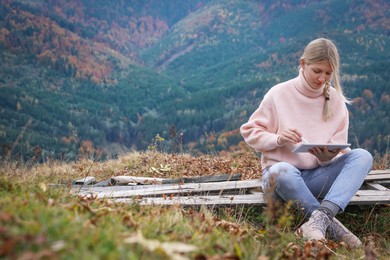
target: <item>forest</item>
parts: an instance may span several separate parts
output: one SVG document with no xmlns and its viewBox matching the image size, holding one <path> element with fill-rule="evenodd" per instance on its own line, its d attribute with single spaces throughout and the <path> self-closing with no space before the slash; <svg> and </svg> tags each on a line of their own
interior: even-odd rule
<svg viewBox="0 0 390 260">
<path fill-rule="evenodd" d="M 329 37 L 337 43 L 341 56 L 342 83 L 347 97 L 354 101 L 350 106 L 350 141 L 353 147 L 364 147 L 374 153 L 388 153 L 390 128 L 389 119 L 390 104 L 388 68 L 390 64 L 389 40 L 390 18 L 388 1 L 260 1 L 185 0 L 180 2 L 151 0 L 139 1 L 38 1 L 4 0 L 0 6 L 0 142 L 2 149 L 1 157 L 18 159 L 47 158 L 73 160 L 82 152 L 97 158 L 113 157 L 122 152 L 132 150 L 145 150 L 162 138 L 167 141 L 164 150 L 170 152 L 186 151 L 195 154 L 233 150 L 243 142 L 238 129 L 258 106 L 265 92 L 275 84 L 295 76 L 303 46 L 316 37 Z"/>
</svg>

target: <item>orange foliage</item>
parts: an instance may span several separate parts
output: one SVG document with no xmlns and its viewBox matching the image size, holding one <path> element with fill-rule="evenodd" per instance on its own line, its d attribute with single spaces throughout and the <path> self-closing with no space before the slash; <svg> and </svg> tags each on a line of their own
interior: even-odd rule
<svg viewBox="0 0 390 260">
<path fill-rule="evenodd" d="M 79 153 L 84 156 L 92 156 L 94 154 L 95 150 L 92 142 L 88 140 L 83 140 L 79 149 Z"/>
<path fill-rule="evenodd" d="M 60 70 L 68 71 L 72 67 L 72 75 L 81 78 L 89 78 L 94 82 L 98 84 L 104 81 L 109 82 L 115 82 L 110 79 L 114 65 L 111 61 L 118 59 L 118 63 L 127 66 L 130 62 L 130 58 L 134 55 L 123 56 L 118 52 L 113 52 L 112 48 L 108 48 L 108 44 L 87 39 L 82 37 L 77 30 L 71 31 L 61 26 L 49 18 L 44 16 L 39 16 L 23 10 L 19 8 L 13 10 L 11 6 L 7 6 L 10 10 L 6 18 L 10 27 L 8 31 L 5 27 L 0 29 L 0 41 L 4 43 L 10 49 L 33 52 L 41 62 L 47 63 Z M 113 23 L 113 30 L 108 32 L 114 32 L 111 38 L 112 43 L 116 46 L 124 46 L 130 42 L 132 38 L 128 28 L 123 28 Z M 145 28 L 149 30 L 155 29 L 160 30 L 157 35 L 161 36 L 169 28 L 163 22 L 144 19 Z M 75 14 L 82 17 L 74 17 L 70 21 L 88 25 L 90 21 L 83 21 L 84 17 L 83 12 L 78 12 L 84 8 L 77 6 Z M 52 10 L 60 16 L 65 16 L 62 12 L 61 2 L 58 7 L 54 6 Z M 108 24 L 100 22 L 91 25 L 96 28 L 97 24 Z M 81 5 L 76 3 L 66 3 L 66 5 Z M 33 32 L 27 35 L 23 32 L 28 30 Z M 101 39 L 107 38 L 104 34 Z M 151 38 L 155 37 L 151 32 Z"/>
<path fill-rule="evenodd" d="M 355 98 L 353 103 L 356 109 L 360 111 L 367 111 L 370 107 L 366 100 L 361 97 L 356 97 L 358 98 Z"/>
<path fill-rule="evenodd" d="M 385 93 L 383 94 L 382 94 L 380 102 L 383 104 L 388 104 L 390 102 L 390 98 L 389 94 Z"/>
<path fill-rule="evenodd" d="M 4 27 L 0 29 L 0 42 L 5 42 L 5 40 L 9 35 L 9 31 L 5 28 Z"/>
<path fill-rule="evenodd" d="M 61 141 L 65 144 L 71 143 L 70 142 L 70 140 L 66 137 L 65 136 L 61 138 Z"/>
<path fill-rule="evenodd" d="M 258 64 L 256 64 L 256 67 L 261 68 L 271 68 L 272 66 L 272 62 L 269 60 L 265 61 L 264 61 Z"/>
<path fill-rule="evenodd" d="M 38 57 L 38 59 L 46 61 L 51 63 L 55 63 L 57 59 L 57 58 L 53 53 L 51 50 L 44 50 L 44 52 L 39 54 L 37 57 Z"/>
<path fill-rule="evenodd" d="M 236 135 L 240 133 L 240 129 L 238 128 L 236 129 L 222 133 L 220 136 L 224 137 L 228 137 Z"/>
<path fill-rule="evenodd" d="M 366 0 L 365 3 L 368 7 L 364 9 L 362 13 L 366 20 L 366 23 L 369 27 L 374 28 L 378 27 L 381 29 L 386 30 L 390 30 L 390 18 L 388 15 L 388 10 L 390 9 L 390 5 L 389 1 L 383 0 Z"/>
<path fill-rule="evenodd" d="M 367 89 L 366 88 L 363 92 L 363 97 L 369 100 L 372 100 L 373 98 L 373 94 L 371 90 Z"/>
</svg>

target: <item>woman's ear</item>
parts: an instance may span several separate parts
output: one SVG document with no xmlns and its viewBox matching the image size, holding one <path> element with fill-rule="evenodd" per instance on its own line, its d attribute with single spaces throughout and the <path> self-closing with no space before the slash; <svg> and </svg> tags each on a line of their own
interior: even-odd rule
<svg viewBox="0 0 390 260">
<path fill-rule="evenodd" d="M 303 70 L 305 65 L 304 59 L 301 59 L 300 61 L 300 65 Z"/>
</svg>

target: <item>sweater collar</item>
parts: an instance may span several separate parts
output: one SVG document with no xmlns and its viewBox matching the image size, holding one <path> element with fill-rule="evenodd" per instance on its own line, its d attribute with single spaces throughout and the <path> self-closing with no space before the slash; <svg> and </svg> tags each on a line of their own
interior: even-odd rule
<svg viewBox="0 0 390 260">
<path fill-rule="evenodd" d="M 303 71 L 301 67 L 299 71 L 299 75 L 297 78 L 298 81 L 297 84 L 294 84 L 296 89 L 302 94 L 308 97 L 314 98 L 323 95 L 323 87 L 319 89 L 313 89 L 307 82 L 303 74 Z"/>
</svg>

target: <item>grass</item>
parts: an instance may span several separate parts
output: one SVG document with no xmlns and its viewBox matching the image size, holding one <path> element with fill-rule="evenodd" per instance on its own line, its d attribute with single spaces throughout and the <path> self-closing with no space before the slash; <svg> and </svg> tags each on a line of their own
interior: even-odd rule
<svg viewBox="0 0 390 260">
<path fill-rule="evenodd" d="M 98 162 L 86 159 L 68 163 L 56 161 L 48 161 L 42 164 L 35 164 L 31 162 L 3 161 L 0 168 L 0 258 L 13 259 L 301 259 L 308 258 L 327 259 L 362 259 L 375 256 L 384 259 L 390 257 L 390 229 L 387 224 L 390 219 L 390 207 L 383 205 L 361 206 L 349 206 L 345 212 L 339 215 L 339 219 L 361 238 L 367 246 L 353 250 L 348 249 L 344 244 L 331 241 L 325 244 L 304 241 L 294 235 L 294 231 L 302 221 L 288 206 L 220 206 L 216 207 L 142 206 L 135 204 L 121 204 L 106 200 L 89 199 L 72 196 L 68 193 L 71 181 L 87 176 L 94 176 L 98 179 L 104 179 L 117 175 L 126 175 L 173 178 L 177 177 L 210 175 L 224 173 L 242 173 L 243 179 L 247 179 L 259 177 L 258 157 L 251 152 L 244 151 L 217 156 L 203 156 L 194 157 L 187 154 L 169 154 L 150 151 L 143 153 L 132 152 L 121 156 L 117 159 Z M 376 159 L 376 168 L 388 167 L 388 159 Z M 50 184 L 62 184 L 54 187 Z"/>
</svg>

